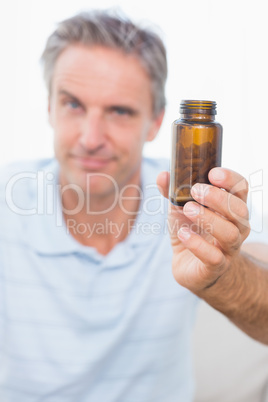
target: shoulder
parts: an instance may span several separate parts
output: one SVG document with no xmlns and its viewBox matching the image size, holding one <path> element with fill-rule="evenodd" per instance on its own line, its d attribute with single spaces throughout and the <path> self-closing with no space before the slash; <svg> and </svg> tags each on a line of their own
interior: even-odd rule
<svg viewBox="0 0 268 402">
<path fill-rule="evenodd" d="M 169 159 L 165 158 L 155 158 L 143 157 L 143 163 L 146 165 L 151 167 L 152 168 L 160 171 L 169 169 Z"/>
<path fill-rule="evenodd" d="M 40 170 L 46 170 L 46 168 L 52 164 L 56 163 L 56 162 L 55 158 L 46 158 L 42 159 L 24 160 L 12 162 L 8 164 L 0 166 L 0 178 L 1 184 L 5 178 L 6 180 L 16 174 L 21 173 L 36 172 Z"/>
<path fill-rule="evenodd" d="M 1 239 L 16 238 L 23 237 L 23 230 L 25 218 L 38 208 L 38 201 L 43 199 L 45 183 L 45 178 L 48 172 L 56 172 L 57 162 L 53 159 L 44 159 L 28 161 L 21 161 L 13 163 L 0 167 L 0 222 L 1 220 L 0 235 Z"/>
<path fill-rule="evenodd" d="M 152 158 L 144 157 L 142 163 L 143 173 L 148 176 L 156 176 L 162 171 L 168 171 L 169 169 L 169 160 L 165 158 Z"/>
<path fill-rule="evenodd" d="M 28 202 L 35 192 L 38 187 L 38 182 L 46 172 L 55 170 L 57 164 L 54 158 L 47 159 L 43 159 L 22 161 L 14 162 L 4 166 L 0 166 L 0 203 L 6 202 L 7 198 L 11 197 L 15 200 L 22 200 L 25 196 Z"/>
<path fill-rule="evenodd" d="M 169 170 L 169 163 L 168 159 L 161 158 L 155 159 L 157 158 L 143 158 L 142 167 L 142 172 L 141 176 L 142 180 L 142 187 L 144 191 L 144 198 L 150 198 L 151 200 L 156 199 L 154 200 L 161 199 L 165 204 L 167 199 L 162 200 L 163 197 L 161 196 L 156 183 L 158 174 L 163 171 Z"/>
</svg>

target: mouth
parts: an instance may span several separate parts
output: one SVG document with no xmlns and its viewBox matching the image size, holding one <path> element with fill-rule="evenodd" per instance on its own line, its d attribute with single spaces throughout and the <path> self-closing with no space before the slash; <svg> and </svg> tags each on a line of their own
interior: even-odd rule
<svg viewBox="0 0 268 402">
<path fill-rule="evenodd" d="M 74 156 L 76 163 L 80 168 L 88 170 L 98 170 L 103 168 L 107 166 L 113 159 L 111 158 L 104 158 L 88 157 Z"/>
</svg>

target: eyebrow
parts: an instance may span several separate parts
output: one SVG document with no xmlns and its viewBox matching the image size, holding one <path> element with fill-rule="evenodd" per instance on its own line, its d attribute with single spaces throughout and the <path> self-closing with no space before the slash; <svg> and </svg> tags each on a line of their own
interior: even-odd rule
<svg viewBox="0 0 268 402">
<path fill-rule="evenodd" d="M 82 103 L 77 97 L 65 90 L 61 89 L 58 92 L 59 95 L 64 95 L 69 97 L 76 101 L 82 105 Z"/>
<path fill-rule="evenodd" d="M 138 113 L 140 112 L 136 109 L 132 107 L 122 104 L 112 104 L 114 105 L 107 106 L 106 109 L 109 110 L 114 110 L 120 108 L 124 109 L 133 116 L 140 114 Z M 83 107 L 84 107 L 83 103 L 75 96 L 69 92 L 63 89 L 59 89 L 58 94 L 60 95 L 64 95 L 69 97 L 78 103 Z"/>
</svg>

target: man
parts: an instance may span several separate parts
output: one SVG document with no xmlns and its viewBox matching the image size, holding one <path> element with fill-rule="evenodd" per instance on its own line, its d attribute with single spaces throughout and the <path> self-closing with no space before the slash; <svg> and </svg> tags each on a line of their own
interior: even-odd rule
<svg viewBox="0 0 268 402">
<path fill-rule="evenodd" d="M 55 134 L 55 159 L 14 166 L 2 179 L 1 212 L 1 332 L 0 401 L 123 401 L 191 401 L 193 397 L 191 354 L 191 335 L 198 295 L 225 314 L 239 327 L 256 339 L 268 344 L 268 278 L 267 265 L 240 251 L 242 243 L 249 234 L 246 187 L 232 194 L 237 183 L 246 183 L 241 176 L 227 169 L 215 168 L 209 173 L 212 186 L 196 185 L 193 192 L 194 199 L 210 208 L 205 209 L 195 202 L 189 203 L 182 209 L 171 206 L 167 223 L 168 202 L 158 194 L 155 184 L 158 173 L 167 168 L 167 162 L 141 158 L 144 141 L 153 141 L 160 127 L 164 113 L 164 87 L 166 76 L 166 59 L 164 45 L 155 34 L 137 27 L 129 21 L 100 12 L 79 15 L 62 22 L 48 40 L 43 56 L 45 78 L 49 92 L 49 118 Z M 169 177 L 167 171 L 158 175 L 158 186 L 163 195 L 167 197 Z M 204 228 L 211 227 L 211 232 L 190 231 L 191 223 Z M 261 254 L 267 258 L 267 247 L 259 245 Z M 167 231 L 169 227 L 171 234 L 171 244 Z"/>
</svg>

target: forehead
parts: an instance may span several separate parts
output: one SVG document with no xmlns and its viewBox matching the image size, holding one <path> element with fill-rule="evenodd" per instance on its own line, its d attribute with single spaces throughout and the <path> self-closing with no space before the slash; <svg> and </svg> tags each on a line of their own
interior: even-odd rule
<svg viewBox="0 0 268 402">
<path fill-rule="evenodd" d="M 93 93 L 97 96 L 107 97 L 112 96 L 134 98 L 138 101 L 151 99 L 151 81 L 145 69 L 137 58 L 133 55 L 126 55 L 118 50 L 101 47 L 88 47 L 80 45 L 73 45 L 65 49 L 59 57 L 56 63 L 52 83 L 52 91 L 62 88 L 72 90 L 82 95 L 89 96 Z"/>
</svg>

